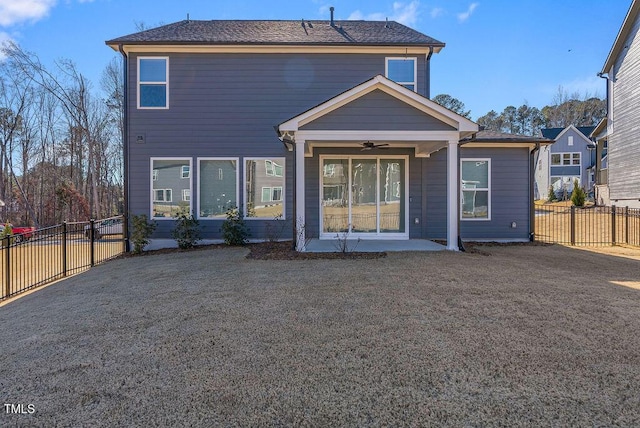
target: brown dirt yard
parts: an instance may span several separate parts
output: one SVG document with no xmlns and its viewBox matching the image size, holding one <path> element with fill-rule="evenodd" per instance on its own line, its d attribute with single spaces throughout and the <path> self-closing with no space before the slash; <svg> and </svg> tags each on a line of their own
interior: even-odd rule
<svg viewBox="0 0 640 428">
<path fill-rule="evenodd" d="M 526 426 L 640 426 L 640 260 L 628 255 L 611 255 L 556 246 L 520 245 L 476 247 L 474 252 L 388 253 L 386 257 L 373 259 L 325 260 L 258 260 L 245 258 L 249 249 L 213 247 L 196 251 L 122 258 L 50 286 L 0 307 L 0 395 L 5 406 L 0 414 L 0 426 Z M 22 404 L 25 414 L 14 413 L 5 404 Z"/>
</svg>

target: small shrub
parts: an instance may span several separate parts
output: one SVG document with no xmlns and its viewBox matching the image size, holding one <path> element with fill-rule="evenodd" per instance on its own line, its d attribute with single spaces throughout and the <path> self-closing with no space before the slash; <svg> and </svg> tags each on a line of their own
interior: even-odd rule
<svg viewBox="0 0 640 428">
<path fill-rule="evenodd" d="M 572 193 L 571 198 L 572 203 L 577 207 L 583 207 L 585 203 L 586 198 L 586 194 L 584 190 L 579 186 L 578 181 L 576 178 L 574 181 L 574 185 Z"/>
<path fill-rule="evenodd" d="M 172 235 L 178 244 L 178 247 L 182 249 L 186 249 L 195 247 L 201 238 L 199 221 L 186 209 L 180 209 L 176 216 L 176 223 L 175 227 L 172 231 Z"/>
<path fill-rule="evenodd" d="M 146 213 L 141 215 L 132 215 L 132 226 L 131 241 L 133 244 L 133 248 L 132 252 L 135 254 L 141 253 L 146 245 L 148 245 L 150 241 L 149 239 L 157 227 L 157 223 L 154 221 L 149 222 Z"/>
<path fill-rule="evenodd" d="M 549 202 L 553 202 L 558 200 L 555 192 L 553 188 L 553 186 L 549 186 L 547 201 Z"/>
<path fill-rule="evenodd" d="M 348 237 L 349 233 L 347 230 L 343 232 L 337 233 L 335 237 L 336 241 L 334 244 L 337 250 L 341 253 L 347 253 L 354 252 L 360 242 L 360 237 L 355 241 L 349 241 Z"/>
<path fill-rule="evenodd" d="M 246 224 L 239 208 L 236 207 L 226 210 L 226 220 L 223 222 L 222 227 L 223 237 L 225 244 L 232 246 L 241 246 L 246 244 L 250 235 L 250 231 Z"/>
<path fill-rule="evenodd" d="M 265 240 L 268 242 L 276 242 L 280 241 L 289 222 L 283 219 L 283 215 L 280 214 L 274 217 L 273 221 L 269 221 L 265 222 Z"/>
<path fill-rule="evenodd" d="M 6 243 L 7 245 L 7 240 L 9 246 L 15 243 L 15 239 L 16 238 L 12 237 L 13 233 L 12 225 L 11 224 L 7 222 L 4 226 L 3 230 L 0 233 L 0 245 L 5 246 Z M 9 237 L 8 241 L 7 237 Z"/>
<path fill-rule="evenodd" d="M 300 217 L 296 220 L 296 226 L 295 231 L 296 241 L 295 243 L 297 251 L 306 251 L 306 248 L 313 238 L 311 232 L 307 230 L 306 224 L 304 223 Z"/>
</svg>

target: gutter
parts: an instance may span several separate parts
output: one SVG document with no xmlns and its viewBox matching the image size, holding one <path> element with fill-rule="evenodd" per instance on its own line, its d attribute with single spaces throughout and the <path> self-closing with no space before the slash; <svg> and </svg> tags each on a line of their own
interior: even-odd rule
<svg viewBox="0 0 640 428">
<path fill-rule="evenodd" d="M 430 99 L 430 62 L 433 52 L 434 51 L 433 46 L 429 46 L 429 53 L 427 54 L 426 61 L 426 67 L 425 74 L 426 72 L 425 90 L 425 94 L 426 98 Z"/>
<path fill-rule="evenodd" d="M 118 44 L 118 50 L 123 58 L 123 128 L 122 133 L 123 155 L 123 186 L 124 212 L 125 220 L 123 223 L 124 230 L 123 231 L 125 246 L 125 252 L 129 252 L 130 248 L 129 219 L 130 210 L 129 203 L 129 170 L 128 163 L 129 145 L 128 138 L 129 132 L 128 97 L 128 58 L 123 48 L 123 44 Z"/>
</svg>

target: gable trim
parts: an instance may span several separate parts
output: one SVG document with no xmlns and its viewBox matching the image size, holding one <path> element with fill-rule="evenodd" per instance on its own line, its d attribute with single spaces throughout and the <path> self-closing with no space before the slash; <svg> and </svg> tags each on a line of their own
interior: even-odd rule
<svg viewBox="0 0 640 428">
<path fill-rule="evenodd" d="M 451 126 L 461 133 L 470 133 L 478 131 L 478 125 L 473 122 L 406 88 L 378 74 L 373 78 L 303 113 L 280 124 L 278 128 L 279 132 L 297 131 L 303 126 L 373 91 L 378 89 L 399 100 Z"/>
<path fill-rule="evenodd" d="M 588 144 L 593 144 L 593 142 L 579 130 L 572 124 L 571 124 L 560 132 L 556 137 L 554 141 L 558 141 L 561 137 L 571 129 L 575 131 L 578 135 L 580 137 Z"/>
</svg>

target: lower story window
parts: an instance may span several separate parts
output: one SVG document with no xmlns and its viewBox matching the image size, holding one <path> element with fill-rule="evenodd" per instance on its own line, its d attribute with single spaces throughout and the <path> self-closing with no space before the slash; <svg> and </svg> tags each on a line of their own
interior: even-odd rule
<svg viewBox="0 0 640 428">
<path fill-rule="evenodd" d="M 150 179 L 152 192 L 151 217 L 158 219 L 175 217 L 180 210 L 191 211 L 190 199 L 191 199 L 191 179 L 182 179 L 182 172 L 191 168 L 191 160 L 187 158 L 152 158 Z"/>
<path fill-rule="evenodd" d="M 224 218 L 227 211 L 238 206 L 238 158 L 200 158 L 198 175 L 199 185 L 198 214 L 200 218 Z"/>
<path fill-rule="evenodd" d="M 461 159 L 461 220 L 490 220 L 490 196 L 491 182 L 490 159 Z"/>
<path fill-rule="evenodd" d="M 245 159 L 245 217 L 250 218 L 265 218 L 272 219 L 278 217 L 284 217 L 283 195 L 284 183 L 284 158 L 260 158 L 258 159 Z"/>
</svg>

